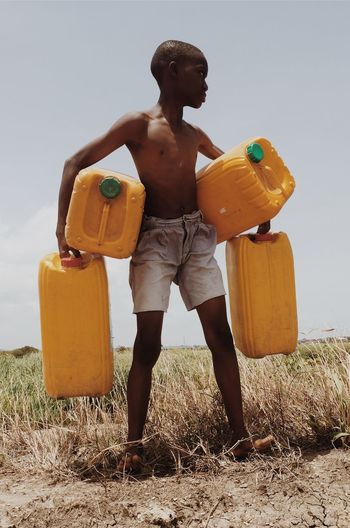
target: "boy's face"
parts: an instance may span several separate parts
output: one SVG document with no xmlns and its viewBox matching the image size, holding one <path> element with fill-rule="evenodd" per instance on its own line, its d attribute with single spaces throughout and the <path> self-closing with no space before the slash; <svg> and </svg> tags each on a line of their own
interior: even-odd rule
<svg viewBox="0 0 350 528">
<path fill-rule="evenodd" d="M 189 106 L 195 108 L 199 108 L 205 101 L 207 89 L 208 91 L 208 86 L 205 80 L 208 72 L 208 67 L 206 59 L 202 53 L 198 52 L 196 56 L 185 58 L 177 64 L 178 84 L 177 84 L 179 96 L 180 96 L 184 106 Z"/>
</svg>

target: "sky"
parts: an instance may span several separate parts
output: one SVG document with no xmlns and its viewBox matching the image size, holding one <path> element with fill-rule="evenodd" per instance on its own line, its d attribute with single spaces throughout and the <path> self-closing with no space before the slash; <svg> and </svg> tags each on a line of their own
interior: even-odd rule
<svg viewBox="0 0 350 528">
<path fill-rule="evenodd" d="M 293 248 L 300 338 L 350 335 L 349 282 L 350 265 L 349 220 L 350 177 L 349 168 L 350 77 L 349 62 L 350 40 L 350 2 L 261 1 L 95 2 L 0 2 L 0 248 L 0 350 L 28 345 L 41 347 L 37 277 L 38 263 L 47 254 L 57 250 L 55 235 L 58 193 L 64 161 L 87 143 L 104 132 L 125 112 L 150 108 L 158 99 L 158 88 L 148 68 L 156 47 L 164 40 L 173 39 L 188 41 L 203 50 L 209 64 L 207 102 L 198 110 L 185 108 L 184 118 L 202 128 L 221 149 L 228 150 L 251 136 L 264 136 L 272 142 L 296 180 L 296 191 L 272 223 L 272 230 L 286 232 Z M 135 337 L 136 324 L 128 281 L 128 261 L 107 258 L 113 345 L 132 346 Z M 187 312 L 177 289 L 173 284 L 168 312 L 165 316 L 162 339 L 163 346 L 205 344 L 197 312 Z M 136 169 L 126 148 L 122 147 L 96 165 L 137 177 Z M 217 246 L 216 255 L 227 287 L 224 243 Z M 197 169 L 206 164 L 206 158 L 198 155 Z"/>
</svg>

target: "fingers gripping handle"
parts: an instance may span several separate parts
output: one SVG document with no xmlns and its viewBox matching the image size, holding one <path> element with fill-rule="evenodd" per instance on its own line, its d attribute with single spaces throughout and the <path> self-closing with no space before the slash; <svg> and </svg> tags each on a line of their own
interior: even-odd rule
<svg viewBox="0 0 350 528">
<path fill-rule="evenodd" d="M 61 257 L 61 266 L 65 268 L 75 268 L 82 267 L 82 265 L 83 261 L 81 257 Z"/>
</svg>

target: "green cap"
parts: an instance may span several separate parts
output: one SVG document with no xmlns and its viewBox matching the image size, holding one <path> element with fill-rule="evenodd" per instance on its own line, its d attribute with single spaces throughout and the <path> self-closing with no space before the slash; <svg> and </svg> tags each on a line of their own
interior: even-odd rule
<svg viewBox="0 0 350 528">
<path fill-rule="evenodd" d="M 112 176 L 108 176 L 101 181 L 99 185 L 99 189 L 101 193 L 105 198 L 112 199 L 114 198 L 120 193 L 121 189 L 121 182 L 116 178 Z"/>
<path fill-rule="evenodd" d="M 259 163 L 264 157 L 264 152 L 260 144 L 256 143 L 252 143 L 247 147 L 246 151 L 249 158 L 252 162 Z"/>
</svg>

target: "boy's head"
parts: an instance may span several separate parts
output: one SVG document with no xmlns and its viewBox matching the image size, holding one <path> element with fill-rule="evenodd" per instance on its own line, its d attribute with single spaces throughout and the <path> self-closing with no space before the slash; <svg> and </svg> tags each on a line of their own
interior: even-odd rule
<svg viewBox="0 0 350 528">
<path fill-rule="evenodd" d="M 170 90 L 174 93 L 179 96 L 185 105 L 191 106 L 197 108 L 205 101 L 205 93 L 208 88 L 204 78 L 207 76 L 208 68 L 206 58 L 200 49 L 188 43 L 175 40 L 168 40 L 159 45 L 154 54 L 151 63 L 151 71 L 157 82 L 162 92 Z"/>
</svg>

